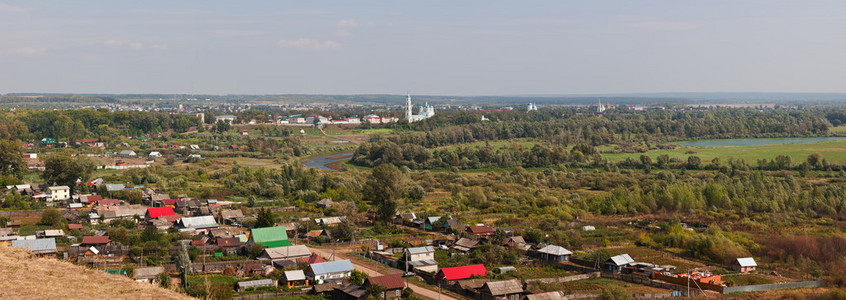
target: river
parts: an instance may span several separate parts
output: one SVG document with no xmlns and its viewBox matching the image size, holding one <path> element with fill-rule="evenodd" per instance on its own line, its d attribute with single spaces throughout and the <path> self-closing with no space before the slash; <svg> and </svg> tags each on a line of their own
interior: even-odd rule
<svg viewBox="0 0 846 300">
<path fill-rule="evenodd" d="M 332 154 L 317 156 L 312 158 L 308 160 L 304 163 L 305 166 L 319 169 L 324 170 L 337 170 L 337 169 L 330 167 L 331 164 L 344 161 L 350 160 L 354 152 L 350 151 L 348 152 L 344 152 Z"/>
</svg>

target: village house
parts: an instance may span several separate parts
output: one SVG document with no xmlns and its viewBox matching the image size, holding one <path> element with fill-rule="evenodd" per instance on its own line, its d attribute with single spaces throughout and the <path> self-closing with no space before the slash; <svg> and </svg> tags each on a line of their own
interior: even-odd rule
<svg viewBox="0 0 846 300">
<path fill-rule="evenodd" d="M 159 274 L 166 272 L 163 266 L 155 266 L 153 267 L 147 267 L 135 268 L 133 271 L 133 279 L 138 282 L 145 282 L 153 284 L 158 284 L 157 278 Z"/>
<path fill-rule="evenodd" d="M 515 248 L 521 251 L 527 251 L 531 249 L 531 245 L 525 242 L 524 238 L 521 236 L 511 236 L 513 237 L 508 237 L 504 242 L 504 244 L 510 247 Z"/>
<path fill-rule="evenodd" d="M 312 255 L 311 251 L 304 245 L 296 245 L 292 246 L 288 246 L 269 248 L 265 248 L 261 254 L 256 259 L 270 260 L 274 261 L 279 260 L 295 260 L 301 258 L 306 258 Z"/>
<path fill-rule="evenodd" d="M 326 262 L 326 260 L 322 257 L 315 253 L 314 252 L 311 256 L 298 258 L 297 257 L 296 262 L 303 262 L 310 265 L 311 264 Z"/>
<path fill-rule="evenodd" d="M 455 242 L 452 248 L 458 251 L 466 254 L 479 247 L 480 247 L 480 243 L 479 240 L 470 239 L 466 238 L 460 238 L 459 240 Z"/>
<path fill-rule="evenodd" d="M 339 261 L 335 261 L 312 264 L 307 268 L 306 273 L 309 277 L 313 278 L 313 281 L 317 284 L 334 281 L 341 281 L 349 277 L 354 268 L 349 260 L 343 260 Z"/>
<path fill-rule="evenodd" d="M 227 224 L 231 224 L 239 219 L 244 217 L 243 213 L 241 210 L 235 209 L 225 209 L 220 211 L 220 215 L 221 215 L 224 223 Z"/>
<path fill-rule="evenodd" d="M 147 210 L 148 209 L 141 205 L 130 205 L 126 206 L 117 206 L 112 209 L 103 209 L 95 211 L 94 215 L 89 214 L 90 221 L 94 222 L 97 218 L 101 219 L 103 223 L 109 223 L 114 220 L 119 219 L 127 219 L 144 216 Z"/>
<path fill-rule="evenodd" d="M 274 226 L 276 227 L 254 228 L 251 231 L 248 244 L 260 244 L 265 247 L 271 248 L 287 246 L 291 246 L 292 244 L 288 239 L 287 233 L 284 226 Z"/>
<path fill-rule="evenodd" d="M 468 227 L 466 232 L 468 237 L 471 237 L 477 239 L 488 237 L 493 235 L 494 234 L 494 230 L 489 226 L 485 225 L 480 225 L 482 226 L 470 226 Z"/>
<path fill-rule="evenodd" d="M 105 184 L 105 185 L 107 192 L 115 192 L 125 190 L 126 188 L 124 184 Z"/>
<path fill-rule="evenodd" d="M 469 279 L 475 276 L 486 276 L 487 272 L 485 266 L 482 264 L 478 264 L 474 265 L 471 265 L 447 268 L 443 268 L 439 270 L 435 277 L 435 279 L 443 283 L 452 284 L 458 280 Z"/>
<path fill-rule="evenodd" d="M 560 246 L 554 245 L 549 245 L 537 250 L 538 257 L 543 261 L 552 262 L 558 262 L 569 261 L 570 256 L 573 254 L 571 251 Z"/>
<path fill-rule="evenodd" d="M 466 225 L 461 222 L 457 219 L 452 219 L 446 220 L 443 225 L 445 231 L 453 233 L 463 233 L 466 229 Z"/>
<path fill-rule="evenodd" d="M 406 270 L 421 271 L 432 273 L 437 272 L 438 266 L 434 255 L 435 249 L 431 246 L 427 246 L 423 247 L 407 248 L 404 251 L 406 262 Z"/>
<path fill-rule="evenodd" d="M 757 265 L 756 261 L 751 257 L 746 257 L 744 258 L 737 258 L 732 265 L 732 269 L 733 269 L 742 273 L 747 273 L 756 271 Z"/>
<path fill-rule="evenodd" d="M 284 274 L 280 280 L 280 282 L 290 288 L 297 286 L 308 286 L 309 282 L 305 275 L 304 270 L 292 270 L 290 271 L 285 271 Z"/>
<path fill-rule="evenodd" d="M 527 295 L 523 296 L 522 300 L 563 300 L 567 299 L 564 294 L 560 291 L 551 291 L 553 292 L 548 292 L 532 294 Z"/>
<path fill-rule="evenodd" d="M 306 235 L 309 241 L 314 241 L 319 240 L 321 236 L 322 237 L 327 240 L 331 239 L 331 235 L 328 230 L 324 230 L 320 229 L 321 230 L 313 230 L 309 231 Z"/>
<path fill-rule="evenodd" d="M 35 233 L 37 238 L 55 238 L 64 237 L 65 235 L 64 231 L 60 229 L 48 229 L 46 230 L 36 231 Z"/>
<path fill-rule="evenodd" d="M 387 275 L 370 277 L 366 279 L 362 288 L 367 291 L 371 286 L 378 285 L 384 287 L 384 291 L 380 292 L 380 295 L 376 296 L 377 298 L 385 300 L 394 299 L 399 299 L 402 295 L 402 291 L 405 287 L 405 282 L 400 274 L 391 274 Z"/>
<path fill-rule="evenodd" d="M 154 207 L 152 208 L 148 208 L 146 213 L 145 215 L 145 219 L 150 220 L 155 219 L 161 216 L 166 216 L 175 215 L 175 213 L 172 207 Z"/>
<path fill-rule="evenodd" d="M 14 247 L 27 249 L 37 256 L 47 258 L 56 258 L 56 254 L 57 250 L 55 238 L 46 238 L 44 239 L 35 239 L 15 240 L 11 242 L 11 246 Z"/>
<path fill-rule="evenodd" d="M 70 188 L 67 186 L 50 186 L 52 187 L 48 187 L 49 195 L 49 201 L 60 201 L 70 199 Z"/>
<path fill-rule="evenodd" d="M 79 202 L 86 205 L 91 205 L 103 199 L 102 196 L 98 195 L 81 195 L 79 198 Z"/>
<path fill-rule="evenodd" d="M 339 300 L 362 300 L 367 299 L 368 294 L 367 291 L 360 286 L 352 283 L 343 283 L 339 285 L 334 286 L 332 294 L 332 299 Z"/>
<path fill-rule="evenodd" d="M 621 254 L 616 256 L 613 256 L 606 261 L 605 264 L 608 271 L 619 273 L 627 266 L 635 262 L 628 254 Z"/>
<path fill-rule="evenodd" d="M 243 251 L 244 247 L 244 243 L 239 240 L 241 239 L 233 237 L 228 238 L 218 238 L 215 240 L 218 247 L 222 248 L 223 252 L 227 255 L 237 254 Z"/>
<path fill-rule="evenodd" d="M 417 219 L 416 215 L 413 213 L 398 213 L 395 217 L 392 222 L 395 224 L 399 224 L 410 223 Z"/>
<path fill-rule="evenodd" d="M 441 218 L 440 216 L 437 216 L 433 217 L 428 217 L 424 220 L 423 227 L 424 230 L 433 230 L 437 227 L 435 225 Z"/>
<path fill-rule="evenodd" d="M 490 282 L 485 283 L 480 290 L 480 300 L 519 300 L 524 292 L 522 285 L 519 280 L 515 279 L 502 281 Z"/>
<path fill-rule="evenodd" d="M 192 229 L 196 231 L 200 231 L 204 234 L 208 229 L 217 228 L 220 226 L 216 223 L 214 216 L 200 216 L 198 217 L 183 217 L 177 221 L 176 221 L 180 228 L 187 230 Z"/>
<path fill-rule="evenodd" d="M 123 150 L 118 153 L 119 158 L 120 157 L 127 158 L 133 158 L 137 157 L 137 153 L 135 151 L 131 150 Z"/>
</svg>

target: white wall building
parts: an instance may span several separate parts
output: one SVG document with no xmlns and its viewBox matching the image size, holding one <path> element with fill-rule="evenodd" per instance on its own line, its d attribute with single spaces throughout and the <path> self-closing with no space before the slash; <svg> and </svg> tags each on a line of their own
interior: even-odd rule
<svg viewBox="0 0 846 300">
<path fill-rule="evenodd" d="M 434 107 L 427 103 L 421 107 L 420 105 L 419 114 L 416 115 L 412 114 L 412 104 L 410 95 L 407 95 L 406 104 L 406 114 L 405 112 L 406 119 L 410 122 L 414 122 L 426 119 L 431 117 L 435 115 Z"/>
<path fill-rule="evenodd" d="M 70 188 L 67 186 L 52 186 L 48 188 L 50 195 L 48 199 L 51 201 L 58 201 L 65 200 L 70 198 Z"/>
</svg>

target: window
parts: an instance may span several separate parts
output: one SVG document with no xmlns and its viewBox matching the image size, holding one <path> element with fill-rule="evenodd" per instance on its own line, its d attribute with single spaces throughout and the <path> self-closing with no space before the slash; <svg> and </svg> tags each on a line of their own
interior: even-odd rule
<svg viewBox="0 0 846 300">
<path fill-rule="evenodd" d="M 396 291 L 395 289 L 395 296 L 397 297 L 401 297 L 401 289 L 397 289 Z"/>
</svg>

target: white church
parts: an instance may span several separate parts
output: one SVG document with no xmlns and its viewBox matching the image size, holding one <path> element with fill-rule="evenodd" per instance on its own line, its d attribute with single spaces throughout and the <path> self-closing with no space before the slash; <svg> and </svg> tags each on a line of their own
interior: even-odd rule
<svg viewBox="0 0 846 300">
<path fill-rule="evenodd" d="M 406 98 L 406 109 L 405 118 L 410 122 L 414 122 L 426 119 L 431 117 L 435 115 L 434 107 L 427 103 L 424 105 L 420 106 L 419 112 L 420 113 L 416 115 L 412 114 L 412 104 L 410 94 Z"/>
</svg>

